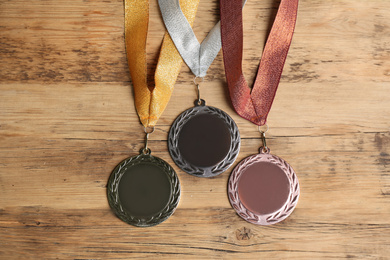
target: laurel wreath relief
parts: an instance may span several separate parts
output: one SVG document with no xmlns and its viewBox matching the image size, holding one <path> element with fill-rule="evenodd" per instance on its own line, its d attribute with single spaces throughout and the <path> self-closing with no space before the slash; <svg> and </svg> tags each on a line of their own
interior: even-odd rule
<svg viewBox="0 0 390 260">
<path fill-rule="evenodd" d="M 181 114 L 179 116 L 175 121 L 171 128 L 168 141 L 169 151 L 173 160 L 182 170 L 190 174 L 199 175 L 204 174 L 204 169 L 199 168 L 192 165 L 186 162 L 184 158 L 182 157 L 179 149 L 178 148 L 179 133 L 187 121 L 197 114 L 200 110 L 192 108 L 185 111 Z"/>
<path fill-rule="evenodd" d="M 206 106 L 197 106 L 187 110 L 181 114 L 179 116 L 172 125 L 169 135 L 168 142 L 169 151 L 174 162 L 184 171 L 195 176 L 208 177 L 216 176 L 223 172 L 233 164 L 239 152 L 240 146 L 240 136 L 238 128 L 233 120 L 223 111 L 217 108 Z M 228 154 L 226 156 L 220 163 L 211 167 L 198 167 L 190 164 L 182 157 L 178 145 L 179 135 L 182 128 L 191 118 L 199 113 L 207 113 L 213 115 L 215 115 L 223 120 L 227 124 L 231 138 L 231 142 Z"/>
<path fill-rule="evenodd" d="M 131 225 L 143 227 L 156 225 L 162 222 L 172 215 L 178 205 L 180 198 L 180 185 L 178 177 L 172 167 L 162 159 L 149 155 L 140 154 L 122 161 L 113 171 L 109 179 L 107 191 L 108 199 L 110 205 L 118 217 L 127 223 L 131 224 Z M 164 209 L 156 215 L 146 219 L 139 218 L 131 215 L 125 210 L 123 208 L 120 202 L 118 189 L 120 180 L 127 169 L 128 168 L 141 163 L 152 163 L 163 171 L 167 176 L 171 184 L 171 189 L 172 191 L 170 199 L 168 203 Z"/>
<path fill-rule="evenodd" d="M 234 170 L 230 178 L 228 186 L 228 195 L 232 206 L 242 218 L 251 223 L 265 225 L 275 224 L 287 218 L 293 211 L 298 201 L 299 195 L 299 183 L 293 168 L 284 160 L 276 156 L 266 153 L 261 153 L 256 155 L 250 156 L 239 163 Z M 241 174 L 249 167 L 253 164 L 260 161 L 267 161 L 276 165 L 282 169 L 288 177 L 290 184 L 290 194 L 284 206 L 276 212 L 266 215 L 259 215 L 247 209 L 242 203 L 239 198 L 238 191 L 238 184 Z"/>
</svg>

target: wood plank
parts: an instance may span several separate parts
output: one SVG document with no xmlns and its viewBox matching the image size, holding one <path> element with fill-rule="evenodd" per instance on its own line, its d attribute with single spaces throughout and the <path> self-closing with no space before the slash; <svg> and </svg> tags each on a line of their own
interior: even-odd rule
<svg viewBox="0 0 390 260">
<path fill-rule="evenodd" d="M 159 122 L 150 142 L 153 154 L 166 160 L 177 171 L 182 187 L 181 201 L 174 215 L 160 225 L 150 228 L 134 228 L 117 219 L 109 208 L 106 197 L 106 183 L 112 170 L 122 159 L 136 154 L 143 145 L 143 131 L 136 114 L 126 58 L 123 34 L 123 2 L 118 0 L 76 0 L 72 1 L 34 0 L 7 0 L 0 3 L 0 259 L 142 259 L 320 259 L 327 258 L 387 259 L 390 254 L 390 95 L 390 23 L 388 19 L 389 1 L 383 0 L 366 1 L 360 0 L 325 1 L 301 0 L 296 30 L 279 89 L 268 120 L 270 127 L 267 142 L 273 152 L 291 163 L 298 175 L 301 187 L 301 197 L 295 212 L 282 223 L 266 227 L 252 225 L 239 218 L 230 206 L 226 193 L 227 183 L 231 169 L 216 178 L 202 179 L 187 175 L 175 165 L 169 155 L 166 141 L 170 125 L 180 112 L 192 106 L 196 93 L 189 70 L 184 64 L 169 104 Z M 254 0 L 247 3 L 244 9 L 244 72 L 249 82 L 253 81 L 267 33 L 279 2 L 271 0 L 262 1 Z M 237 122 L 242 138 L 242 147 L 237 161 L 257 152 L 260 145 L 258 128 L 236 115 L 230 103 L 225 80 L 221 52 L 210 68 L 200 92 L 208 104 L 223 109 Z M 156 1 L 151 1 L 151 19 L 148 44 L 149 74 L 153 72 L 164 29 Z M 195 34 L 202 40 L 218 19 L 218 2 L 201 1 L 194 27 Z"/>
</svg>

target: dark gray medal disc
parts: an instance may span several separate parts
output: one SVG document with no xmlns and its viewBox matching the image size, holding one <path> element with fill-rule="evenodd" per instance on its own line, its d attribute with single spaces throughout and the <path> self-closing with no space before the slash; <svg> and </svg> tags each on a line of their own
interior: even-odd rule
<svg viewBox="0 0 390 260">
<path fill-rule="evenodd" d="M 174 122 L 170 130 L 168 140 L 168 147 L 172 158 L 177 165 L 184 171 L 192 175 L 200 177 L 213 177 L 219 175 L 230 167 L 234 162 L 239 152 L 240 146 L 240 136 L 237 126 L 230 116 L 223 111 L 214 107 L 206 106 L 203 100 L 201 104 L 187 110 L 182 113 Z"/>
<path fill-rule="evenodd" d="M 150 150 L 145 154 L 141 154 L 124 160 L 116 167 L 109 178 L 107 191 L 109 204 L 117 216 L 122 220 L 132 225 L 142 227 L 153 226 L 165 221 L 168 217 L 172 215 L 176 208 L 180 199 L 180 184 L 177 175 L 171 166 L 160 158 L 150 155 Z"/>
</svg>

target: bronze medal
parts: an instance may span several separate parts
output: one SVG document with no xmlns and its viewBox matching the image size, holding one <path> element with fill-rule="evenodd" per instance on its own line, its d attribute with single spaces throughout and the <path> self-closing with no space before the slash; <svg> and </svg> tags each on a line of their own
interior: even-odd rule
<svg viewBox="0 0 390 260">
<path fill-rule="evenodd" d="M 199 104 L 196 101 L 196 106 L 185 111 L 176 118 L 170 130 L 168 140 L 168 147 L 172 158 L 177 165 L 184 171 L 192 175 L 199 177 L 213 177 L 219 175 L 230 167 L 234 162 L 239 152 L 240 146 L 240 135 L 237 126 L 230 116 L 223 111 L 217 108 L 205 105 L 204 99 Z"/>
<path fill-rule="evenodd" d="M 296 206 L 298 201 L 300 192 L 298 179 L 292 167 L 285 161 L 281 158 L 270 154 L 268 149 L 264 152 L 262 148 L 260 154 L 250 156 L 246 158 L 237 165 L 230 176 L 228 187 L 228 196 L 231 204 L 241 218 L 251 223 L 261 225 L 266 225 L 275 224 L 285 219 L 292 213 Z"/>
</svg>

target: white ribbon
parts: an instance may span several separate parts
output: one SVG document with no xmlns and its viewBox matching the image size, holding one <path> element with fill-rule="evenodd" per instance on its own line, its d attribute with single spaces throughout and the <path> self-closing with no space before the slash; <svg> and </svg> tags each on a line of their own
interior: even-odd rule
<svg viewBox="0 0 390 260">
<path fill-rule="evenodd" d="M 196 77 L 205 77 L 209 67 L 217 55 L 221 48 L 221 42 L 220 21 L 213 27 L 201 44 L 199 42 L 186 18 L 181 10 L 179 0 L 158 0 L 163 19 L 166 27 L 175 45 L 181 56 Z M 245 4 L 246 0 L 244 0 L 243 5 Z"/>
</svg>

